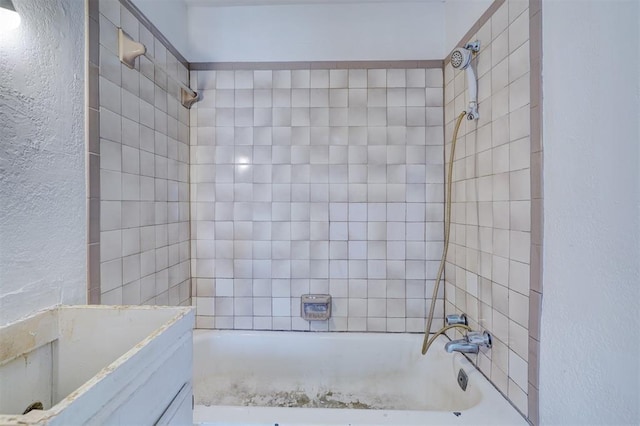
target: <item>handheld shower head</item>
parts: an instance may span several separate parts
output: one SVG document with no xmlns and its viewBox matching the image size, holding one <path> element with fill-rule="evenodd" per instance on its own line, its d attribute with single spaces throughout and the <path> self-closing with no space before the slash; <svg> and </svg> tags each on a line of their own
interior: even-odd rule
<svg viewBox="0 0 640 426">
<path fill-rule="evenodd" d="M 455 69 L 459 69 L 463 70 L 467 68 L 471 63 L 472 55 L 471 51 L 465 48 L 456 48 L 451 55 L 451 64 Z"/>
<path fill-rule="evenodd" d="M 477 107 L 477 83 L 474 70 L 471 64 L 473 52 L 479 52 L 479 43 L 477 40 L 476 42 L 467 44 L 464 48 L 456 48 L 452 53 L 450 58 L 452 67 L 456 69 L 465 70 L 467 78 L 467 84 L 469 91 L 469 105 L 467 113 L 467 120 L 477 120 L 479 117 Z"/>
</svg>

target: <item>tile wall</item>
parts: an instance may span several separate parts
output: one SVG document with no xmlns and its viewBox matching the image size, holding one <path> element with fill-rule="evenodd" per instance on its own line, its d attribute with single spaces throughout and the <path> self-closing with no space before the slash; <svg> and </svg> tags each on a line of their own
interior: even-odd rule
<svg viewBox="0 0 640 426">
<path fill-rule="evenodd" d="M 489 330 L 494 337 L 492 350 L 481 352 L 476 361 L 480 368 L 523 414 L 528 415 L 529 363 L 529 325 L 532 191 L 531 186 L 531 163 L 530 88 L 529 1 L 506 0 L 468 41 L 480 39 L 481 49 L 473 63 L 478 75 L 480 119 L 476 122 L 463 121 L 455 153 L 451 244 L 446 271 L 445 310 L 447 314 L 465 312 L 469 317 L 472 328 Z M 467 106 L 465 73 L 445 64 L 445 157 L 449 158 L 455 117 Z"/>
<path fill-rule="evenodd" d="M 99 123 L 99 203 L 100 236 L 99 241 L 99 275 L 92 280 L 99 280 L 100 300 L 104 304 L 150 304 L 167 305 L 190 304 L 189 223 L 189 131 L 189 111 L 180 104 L 178 80 L 187 84 L 189 77 L 187 69 L 147 27 L 125 6 L 128 2 L 113 0 L 99 0 L 99 13 L 90 30 L 93 34 L 99 28 Z M 133 39 L 142 42 L 162 68 L 155 66 L 145 56 L 136 61 L 136 69 L 129 69 L 118 60 L 117 27 L 122 27 Z"/>
<path fill-rule="evenodd" d="M 197 307 L 197 326 L 203 328 L 356 331 L 423 332 L 426 308 L 429 304 L 443 241 L 443 77 L 441 69 L 401 69 L 308 69 L 192 71 L 191 80 L 202 96 L 191 113 L 191 164 L 192 266 L 194 303 Z M 308 322 L 300 319 L 300 295 L 307 293 L 330 293 L 333 297 L 333 316 L 329 322 Z M 436 312 L 435 328 L 442 326 L 443 304 Z"/>
</svg>

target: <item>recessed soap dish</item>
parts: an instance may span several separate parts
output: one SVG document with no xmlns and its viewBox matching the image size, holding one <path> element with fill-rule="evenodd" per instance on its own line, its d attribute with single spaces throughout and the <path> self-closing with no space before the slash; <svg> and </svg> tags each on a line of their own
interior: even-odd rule
<svg viewBox="0 0 640 426">
<path fill-rule="evenodd" d="M 331 313 L 331 296 L 326 294 L 306 294 L 301 296 L 301 317 L 308 321 L 321 321 L 330 319 Z"/>
</svg>

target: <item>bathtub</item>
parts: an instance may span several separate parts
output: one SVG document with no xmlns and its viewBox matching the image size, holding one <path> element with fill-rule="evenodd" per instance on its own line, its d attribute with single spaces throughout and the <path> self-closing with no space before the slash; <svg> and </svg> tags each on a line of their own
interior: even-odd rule
<svg viewBox="0 0 640 426">
<path fill-rule="evenodd" d="M 353 425 L 497 424 L 526 425 L 526 421 L 462 354 L 447 354 L 443 348 L 447 338 L 441 337 L 425 357 L 420 354 L 422 335 L 411 334 L 280 332 L 196 330 L 194 334 L 194 423 L 204 425 Z M 469 379 L 466 392 L 459 387 L 457 378 L 462 368 Z"/>
</svg>

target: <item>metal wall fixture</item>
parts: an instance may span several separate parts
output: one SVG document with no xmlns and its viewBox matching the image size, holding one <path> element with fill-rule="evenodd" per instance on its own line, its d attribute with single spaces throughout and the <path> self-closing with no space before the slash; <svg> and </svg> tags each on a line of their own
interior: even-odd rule
<svg viewBox="0 0 640 426">
<path fill-rule="evenodd" d="M 454 325 L 459 325 L 459 324 L 467 326 L 468 322 L 466 314 L 463 314 L 465 313 L 459 315 L 457 314 L 446 315 L 445 321 L 447 326 Z"/>
<path fill-rule="evenodd" d="M 487 331 L 481 332 L 473 331 L 468 331 L 468 333 L 461 339 L 449 341 L 445 346 L 445 350 L 450 353 L 452 352 L 471 353 L 478 353 L 481 346 L 482 347 L 491 348 L 491 335 Z M 464 327 L 469 330 L 467 315 L 463 313 L 461 314 L 455 314 L 447 315 L 445 319 L 446 327 Z"/>
<path fill-rule="evenodd" d="M 170 75 L 164 67 L 156 62 L 155 58 L 147 54 L 147 50 L 145 45 L 135 41 L 125 33 L 122 28 L 118 28 L 118 37 L 119 57 L 120 61 L 128 67 L 132 69 L 135 67 L 135 59 L 143 55 L 157 67 L 160 69 L 181 88 L 181 93 L 180 100 L 182 105 L 187 108 L 190 109 L 193 104 L 199 100 L 198 94 L 190 88 Z"/>
<path fill-rule="evenodd" d="M 479 40 L 473 41 L 475 42 L 468 43 L 462 48 L 456 48 L 451 55 L 451 66 L 456 69 L 465 70 L 469 95 L 469 103 L 466 111 L 468 120 L 479 120 L 477 93 L 477 79 L 471 63 L 474 55 L 478 53 L 480 49 L 480 44 Z"/>
<path fill-rule="evenodd" d="M 327 294 L 306 294 L 301 296 L 301 317 L 308 321 L 321 321 L 328 320 L 331 315 L 331 296 Z"/>
<path fill-rule="evenodd" d="M 445 351 L 449 353 L 455 352 L 466 353 L 471 353 L 478 354 L 480 347 L 491 348 L 492 344 L 491 334 L 486 331 L 482 332 L 477 331 L 473 331 L 466 334 L 462 339 L 453 340 L 445 344 Z"/>
</svg>

